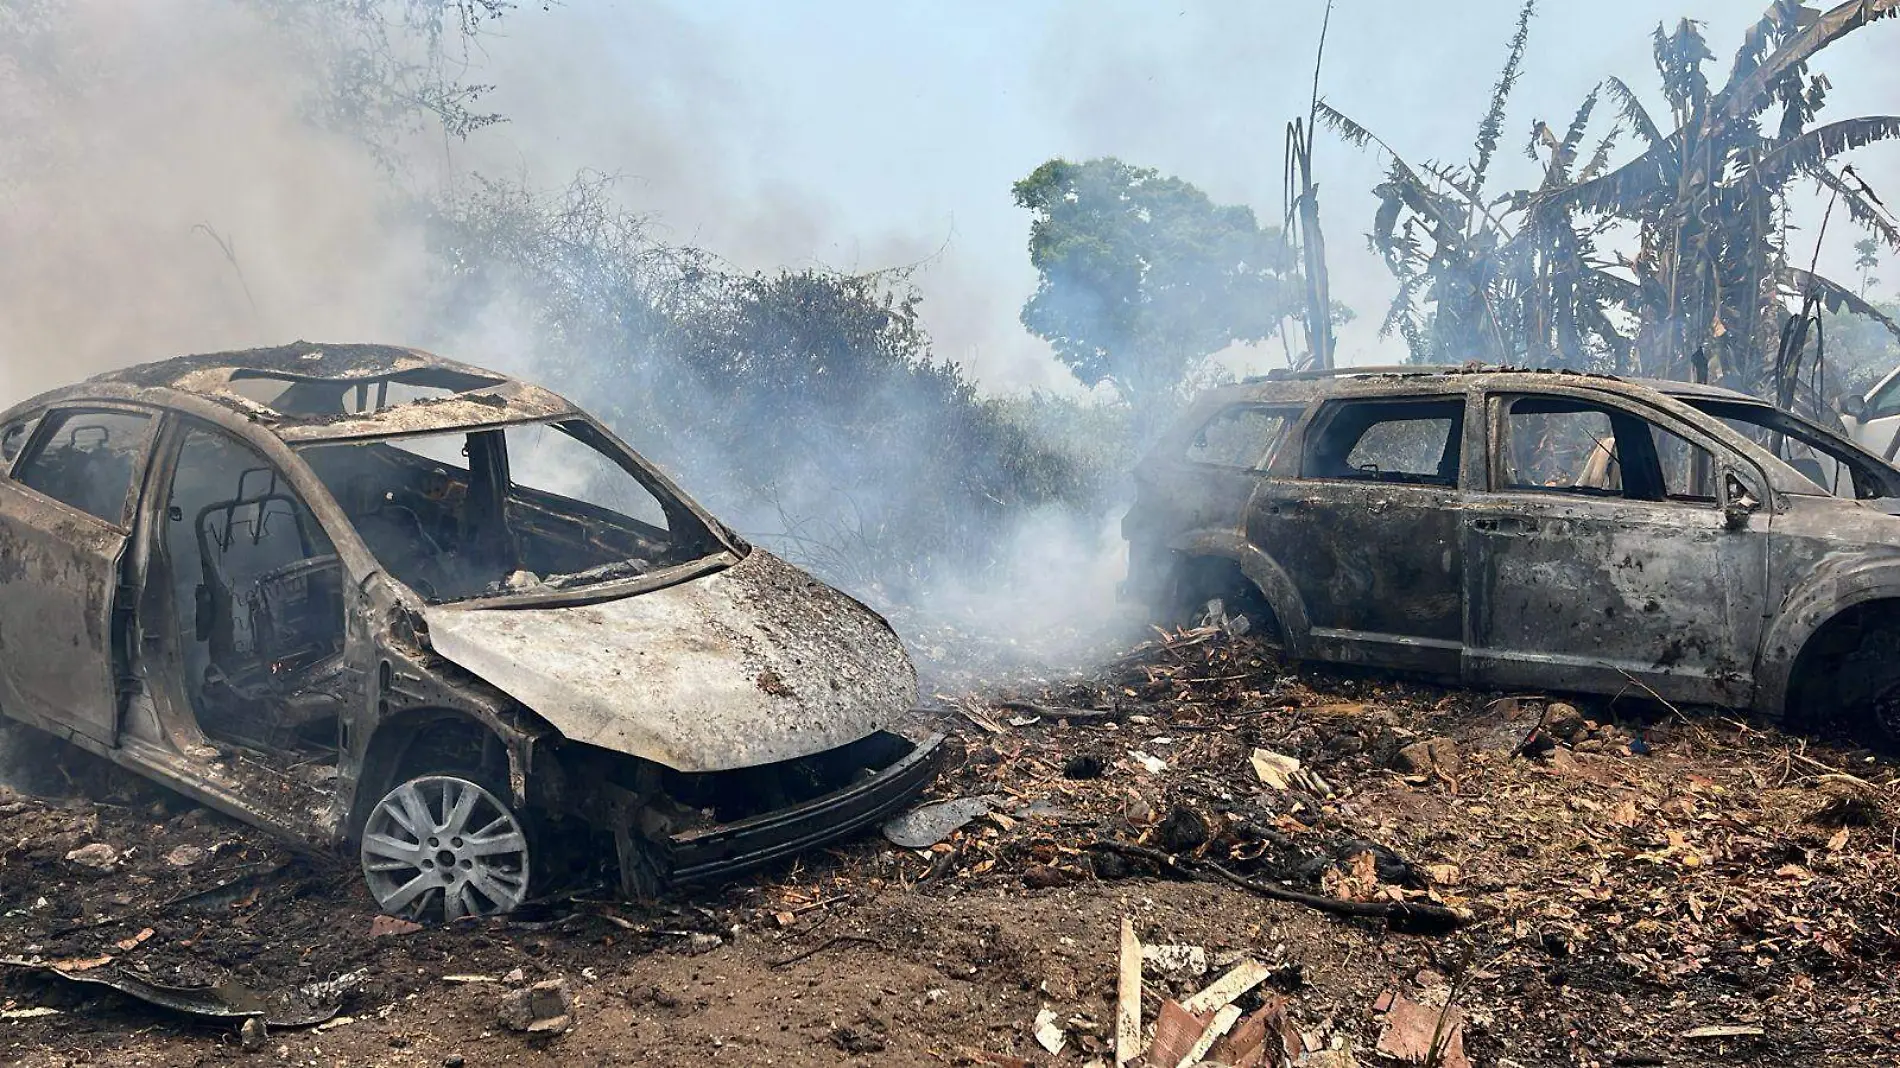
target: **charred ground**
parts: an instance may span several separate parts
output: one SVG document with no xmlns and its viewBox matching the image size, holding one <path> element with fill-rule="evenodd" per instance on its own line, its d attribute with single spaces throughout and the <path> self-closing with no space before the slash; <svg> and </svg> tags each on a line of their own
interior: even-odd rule
<svg viewBox="0 0 1900 1068">
<path fill-rule="evenodd" d="M 936 792 L 945 797 L 994 795 L 993 810 L 927 851 L 900 850 L 873 838 L 721 890 L 644 909 L 585 890 L 504 919 L 374 937 L 374 912 L 350 863 L 302 855 L 67 749 L 15 731 L 8 748 L 43 755 L 0 807 L 0 953 L 59 963 L 71 974 L 203 987 L 279 1019 L 338 1013 L 327 1025 L 273 1029 L 258 1059 L 364 1065 L 502 1064 L 1080 1064 L 1105 1051 L 1112 1028 L 1117 930 L 1127 915 L 1145 943 L 1202 945 L 1213 963 L 1246 952 L 1276 968 L 1261 996 L 1285 996 L 1300 1034 L 1376 1065 L 1381 993 L 1455 1004 L 1465 1016 L 1465 1048 L 1478 1064 L 1890 1064 L 1900 1046 L 1900 883 L 1894 763 L 1844 743 L 1810 740 L 1716 715 L 1585 703 L 1576 718 L 1536 696 L 1505 697 L 1284 668 L 1267 647 L 1208 628 L 1143 645 L 1090 676 L 1038 678 L 1017 668 L 1006 688 L 939 669 L 937 722 L 962 742 Z M 25 1064 L 193 1064 L 243 1056 L 236 1019 L 209 1021 L 19 965 L 4 969 L 3 1057 Z M 1237 874 L 1349 899 L 1410 899 L 1469 911 L 1473 921 L 1446 935 L 1406 935 L 1169 873 L 1100 848 L 1109 841 L 1219 862 Z M 534 1040 L 500 1027 L 496 1012 L 508 992 L 547 978 L 565 978 L 574 1000 L 567 1034 Z M 1257 747 L 1297 758 L 1323 781 L 1272 790 L 1249 763 Z M 1149 973 L 1147 1013 L 1213 977 Z M 1046 1007 L 1069 1038 L 1057 1057 L 1034 1044 L 1031 1022 Z M 1555 748 L 1519 752 L 1538 726 Z"/>
</svg>

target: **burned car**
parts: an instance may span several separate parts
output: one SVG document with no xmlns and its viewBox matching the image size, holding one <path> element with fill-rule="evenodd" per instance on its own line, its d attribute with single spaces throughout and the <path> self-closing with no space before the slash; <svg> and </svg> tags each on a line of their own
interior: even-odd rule
<svg viewBox="0 0 1900 1068">
<path fill-rule="evenodd" d="M 355 848 L 376 903 L 389 914 L 450 918 L 510 910 L 541 888 L 614 864 L 621 889 L 635 896 L 739 870 L 859 831 L 903 806 L 933 778 L 938 739 L 893 729 L 915 703 L 915 673 L 890 625 L 865 606 L 733 534 L 588 414 L 536 385 L 401 347 L 297 343 L 283 348 L 185 357 L 106 374 L 20 404 L 0 416 L 0 709 L 212 807 L 311 848 Z"/>
<path fill-rule="evenodd" d="M 1799 721 L 1830 715 L 1900 738 L 1900 470 L 1832 431 L 1742 394 L 1711 386 L 1555 372 L 1404 368 L 1278 374 L 1215 390 L 1199 399 L 1139 467 L 1137 501 L 1123 523 L 1131 557 L 1125 592 L 1177 617 L 1221 597 L 1224 608 L 1275 628 L 1289 656 L 1410 671 L 1491 688 L 1557 689 L 1741 708 Z"/>
</svg>

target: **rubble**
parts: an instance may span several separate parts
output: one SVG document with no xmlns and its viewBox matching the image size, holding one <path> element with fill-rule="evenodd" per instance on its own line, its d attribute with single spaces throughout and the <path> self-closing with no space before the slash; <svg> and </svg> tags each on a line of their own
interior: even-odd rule
<svg viewBox="0 0 1900 1068">
<path fill-rule="evenodd" d="M 1407 745 L 1399 749 L 1394 764 L 1400 771 L 1412 774 L 1437 774 L 1455 781 L 1463 771 L 1463 761 L 1455 742 L 1447 738 L 1434 737 Z"/>
<path fill-rule="evenodd" d="M 1398 1060 L 1431 1068 L 1471 1068 L 1464 1050 L 1464 1024 L 1462 1012 L 1449 1005 L 1433 1009 L 1401 995 L 1392 996 L 1386 1009 L 1377 1045 L 1378 1053 Z"/>
<path fill-rule="evenodd" d="M 73 864 L 101 872 L 111 872 L 117 868 L 120 857 L 119 851 L 109 844 L 96 842 L 72 850 L 65 855 L 65 860 Z"/>
<path fill-rule="evenodd" d="M 1038 1012 L 1034 1025 L 1034 1036 L 1039 1045 L 1051 1055 L 1061 1053 L 1067 1042 L 1067 1036 L 1057 1024 L 1058 1014 L 1051 1010 L 1045 1009 Z"/>
<path fill-rule="evenodd" d="M 246 1052 L 256 1052 L 262 1050 L 269 1040 L 268 1028 L 260 1017 L 253 1016 L 246 1019 L 240 1028 L 240 1047 Z"/>
<path fill-rule="evenodd" d="M 565 979 L 556 978 L 537 982 L 528 987 L 509 991 L 503 996 L 496 1019 L 503 1028 L 533 1036 L 551 1036 L 566 1032 L 571 1026 L 572 995 Z"/>
<path fill-rule="evenodd" d="M 906 848 L 923 849 L 937 844 L 961 827 L 991 811 L 1002 799 L 992 795 L 983 795 L 925 804 L 885 822 L 881 828 L 882 835 L 893 844 Z"/>
</svg>

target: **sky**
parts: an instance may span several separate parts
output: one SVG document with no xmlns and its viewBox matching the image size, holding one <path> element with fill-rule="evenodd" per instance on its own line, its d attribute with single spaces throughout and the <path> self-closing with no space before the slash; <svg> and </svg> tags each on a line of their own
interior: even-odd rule
<svg viewBox="0 0 1900 1068">
<path fill-rule="evenodd" d="M 745 268 L 815 265 L 861 270 L 913 264 L 939 354 L 963 364 L 990 390 L 1075 387 L 1044 343 L 1022 331 L 1015 315 L 1036 284 L 1026 253 L 1029 216 L 1011 202 L 1010 185 L 1048 158 L 1112 155 L 1188 179 L 1222 202 L 1242 203 L 1278 222 L 1286 122 L 1307 112 L 1324 0 L 1139 2 L 839 0 L 817 3 L 568 0 L 557 7 L 518 10 L 484 43 L 472 75 L 498 85 L 488 101 L 512 122 L 445 149 L 457 166 L 554 185 L 581 168 L 616 175 L 628 206 L 652 213 L 665 236 L 706 246 Z M 1398 0 L 1337 0 L 1319 86 L 1322 98 L 1379 133 L 1411 161 L 1464 162 L 1506 52 L 1519 4 L 1511 0 L 1423 4 Z M 1536 173 L 1522 151 L 1534 118 L 1562 127 L 1591 88 L 1609 74 L 1624 77 L 1666 115 L 1649 53 L 1653 28 L 1686 16 L 1706 22 L 1718 84 L 1759 4 L 1698 0 L 1546 0 L 1534 21 L 1521 84 L 1513 98 L 1494 188 L 1506 189 Z M 1342 363 L 1402 360 L 1403 343 L 1376 335 L 1393 283 L 1365 241 L 1383 160 L 1322 133 L 1315 159 L 1336 295 L 1359 315 L 1340 335 Z M 1835 83 L 1828 114 L 1900 113 L 1900 22 L 1873 26 L 1832 47 L 1818 66 Z M 1860 169 L 1900 205 L 1900 145 L 1861 150 Z M 1847 276 L 1855 232 L 1838 220 L 1830 227 L 1823 268 Z M 1804 200 L 1799 220 L 1813 230 L 1820 209 Z M 1240 359 L 1265 366 L 1280 358 L 1269 348 Z"/>
<path fill-rule="evenodd" d="M 1030 216 L 1012 203 L 1011 185 L 1048 159 L 1114 156 L 1179 177 L 1278 222 L 1286 123 L 1307 113 L 1324 0 L 958 0 L 522 0 L 477 42 L 464 78 L 496 87 L 482 102 L 509 118 L 465 140 L 427 140 L 400 172 L 420 187 L 479 174 L 557 191 L 582 172 L 616 177 L 615 194 L 664 238 L 705 248 L 746 269 L 911 267 L 936 349 L 992 391 L 1081 389 L 1017 315 L 1037 283 L 1026 253 Z M 429 310 L 430 257 L 417 220 L 390 217 L 388 175 L 349 136 L 307 122 L 307 85 L 282 73 L 308 56 L 249 0 L 0 0 L 0 397 L 22 396 L 85 373 L 161 355 L 317 338 L 373 338 L 438 346 L 469 359 L 523 370 L 535 363 L 520 316 L 499 308 L 471 335 L 442 338 Z M 1412 162 L 1465 162 L 1514 28 L 1519 0 L 1337 0 L 1321 78 L 1322 97 L 1380 134 Z M 1665 112 L 1650 59 L 1650 35 L 1660 20 L 1705 19 L 1718 81 L 1764 0 L 1542 0 L 1493 177 L 1499 190 L 1535 180 L 1523 150 L 1534 118 L 1562 127 L 1594 84 L 1620 74 Z M 1365 242 L 1385 161 L 1321 132 L 1314 155 L 1336 296 L 1359 315 L 1339 336 L 1342 363 L 1393 362 L 1404 346 L 1376 331 L 1395 286 Z M 1819 67 L 1834 83 L 1828 115 L 1900 112 L 1900 19 L 1868 27 L 1824 53 Z M 1900 141 L 1853 154 L 1863 173 L 1900 207 Z M 1822 262 L 1827 273 L 1850 277 L 1854 230 L 1837 217 Z M 1262 370 L 1283 358 L 1275 345 L 1228 355 L 1234 370 Z M 1810 196 L 1798 204 L 1796 248 L 1809 244 L 1821 211 Z M 1885 293 L 1900 291 L 1900 264 L 1887 265 Z"/>
</svg>

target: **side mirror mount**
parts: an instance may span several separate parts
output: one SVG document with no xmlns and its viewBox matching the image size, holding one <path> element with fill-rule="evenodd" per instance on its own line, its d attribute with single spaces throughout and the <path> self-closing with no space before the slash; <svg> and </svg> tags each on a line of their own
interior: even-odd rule
<svg viewBox="0 0 1900 1068">
<path fill-rule="evenodd" d="M 1725 526 L 1732 531 L 1738 531 L 1746 528 L 1750 517 L 1761 509 L 1761 501 L 1754 496 L 1743 481 L 1731 472 L 1725 475 L 1724 495 L 1725 499 L 1724 508 Z"/>
<path fill-rule="evenodd" d="M 1839 400 L 1837 406 L 1840 413 L 1843 417 L 1858 420 L 1863 419 L 1866 411 L 1866 401 L 1861 395 L 1845 394 Z"/>
</svg>

